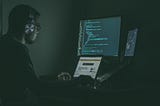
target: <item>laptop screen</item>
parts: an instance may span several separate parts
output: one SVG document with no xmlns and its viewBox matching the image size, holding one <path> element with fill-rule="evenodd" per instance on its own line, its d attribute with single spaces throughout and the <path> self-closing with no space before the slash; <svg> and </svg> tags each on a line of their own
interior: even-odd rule
<svg viewBox="0 0 160 106">
<path fill-rule="evenodd" d="M 94 79 L 95 79 L 97 74 L 98 70 L 102 57 L 80 57 L 79 61 L 77 65 L 77 67 L 73 76 L 75 79 L 75 77 L 79 77 L 80 75 L 84 75 L 89 76 Z"/>
</svg>

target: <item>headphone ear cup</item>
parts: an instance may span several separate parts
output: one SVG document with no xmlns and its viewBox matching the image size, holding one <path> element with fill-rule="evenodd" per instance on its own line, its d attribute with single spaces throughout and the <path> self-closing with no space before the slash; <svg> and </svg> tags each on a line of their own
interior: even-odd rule
<svg viewBox="0 0 160 106">
<path fill-rule="evenodd" d="M 28 34 L 33 33 L 35 30 L 35 25 L 33 24 L 26 24 L 25 27 L 25 33 Z"/>
</svg>

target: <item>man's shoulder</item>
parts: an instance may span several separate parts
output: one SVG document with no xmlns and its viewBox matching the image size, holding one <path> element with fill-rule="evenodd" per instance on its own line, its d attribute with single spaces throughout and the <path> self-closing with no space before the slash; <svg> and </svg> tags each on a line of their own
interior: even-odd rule
<svg viewBox="0 0 160 106">
<path fill-rule="evenodd" d="M 2 37 L 1 39 L 0 37 L 0 48 L 1 50 L 5 50 L 14 52 L 18 52 L 16 53 L 20 52 L 23 53 L 21 52 L 25 53 L 28 52 L 28 48 L 23 44 L 22 44 L 19 42 L 13 39 L 9 38 Z"/>
</svg>

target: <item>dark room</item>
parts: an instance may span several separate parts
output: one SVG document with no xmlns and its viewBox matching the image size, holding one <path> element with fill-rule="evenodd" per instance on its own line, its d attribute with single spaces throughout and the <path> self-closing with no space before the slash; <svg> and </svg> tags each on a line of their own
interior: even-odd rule
<svg viewBox="0 0 160 106">
<path fill-rule="evenodd" d="M 160 37 L 160 8 L 158 0 L 0 0 L 0 106 L 104 106 L 159 106 L 160 90 L 160 55 L 159 41 Z"/>
</svg>

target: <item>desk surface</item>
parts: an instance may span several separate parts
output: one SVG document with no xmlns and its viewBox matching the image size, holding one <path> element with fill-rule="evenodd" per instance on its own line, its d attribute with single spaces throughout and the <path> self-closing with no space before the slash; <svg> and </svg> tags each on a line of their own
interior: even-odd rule
<svg viewBox="0 0 160 106">
<path fill-rule="evenodd" d="M 124 103 L 131 106 L 132 104 L 137 105 L 137 103 L 148 105 L 146 104 L 150 103 L 159 103 L 159 99 L 160 92 L 159 87 L 154 87 L 156 88 L 150 87 L 151 88 L 144 87 L 128 89 L 105 89 L 96 89 L 98 90 L 87 88 L 89 87 L 82 87 L 76 86 L 72 83 L 74 82 L 56 81 L 58 82 L 53 82 L 53 86 L 48 87 L 50 88 L 42 89 L 41 95 L 42 93 L 42 97 L 47 98 L 45 99 L 50 100 L 50 104 L 54 104 L 55 100 L 56 101 L 67 104 L 72 104 L 75 106 L 75 104 L 90 106 L 92 106 L 102 104 L 114 104 L 110 106 L 114 106 L 118 105 L 118 103 L 122 105 Z"/>
</svg>

